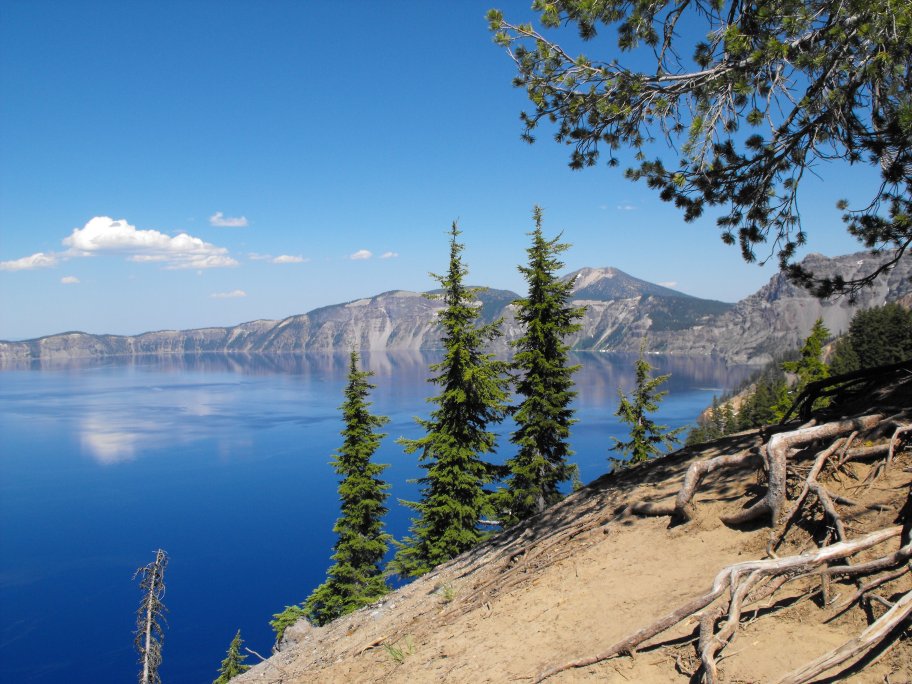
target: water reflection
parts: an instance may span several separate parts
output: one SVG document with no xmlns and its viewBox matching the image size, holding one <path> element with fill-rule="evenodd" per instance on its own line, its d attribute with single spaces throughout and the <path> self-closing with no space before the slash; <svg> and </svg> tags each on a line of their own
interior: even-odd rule
<svg viewBox="0 0 912 684">
<path fill-rule="evenodd" d="M 156 355 L 114 356 L 99 358 L 39 359 L 25 361 L 15 360 L 0 362 L 0 371 L 9 370 L 79 371 L 103 368 L 153 368 L 157 371 L 167 373 L 198 372 L 213 373 L 224 372 L 248 375 L 288 374 L 293 375 L 333 375 L 347 372 L 349 357 L 347 353 L 266 354 L 232 352 L 227 353 L 174 354 Z M 370 352 L 361 353 L 362 365 L 369 367 L 379 376 L 388 376 L 399 373 L 413 373 L 425 368 L 429 362 L 439 360 L 439 352 L 412 351 Z"/>
<path fill-rule="evenodd" d="M 31 419 L 70 420 L 83 453 L 106 467 L 135 460 L 142 455 L 208 439 L 222 459 L 254 451 L 252 434 L 281 427 L 324 424 L 331 439 L 338 429 L 338 411 L 348 367 L 348 354 L 286 354 L 282 355 L 209 353 L 189 355 L 143 356 L 31 364 L 18 387 L 4 386 L 2 395 Z M 376 410 L 393 418 L 391 428 L 411 436 L 414 415 L 427 415 L 431 407 L 424 401 L 437 390 L 427 383 L 430 365 L 440 360 L 440 352 L 367 352 L 362 355 L 361 366 L 374 371 Z M 635 383 L 634 354 L 588 352 L 571 354 L 571 362 L 582 366 L 576 376 L 578 423 L 574 442 L 583 430 L 598 430 L 606 435 L 618 427 L 614 414 L 620 389 L 628 393 Z M 749 374 L 749 367 L 728 365 L 710 357 L 649 355 L 655 374 L 670 374 L 662 412 L 677 425 L 691 423 L 712 397 L 712 388 L 731 388 Z M 43 392 L 41 382 L 28 382 L 36 369 L 65 380 L 72 389 L 67 394 Z M 506 425 L 499 431 L 507 433 L 513 428 Z"/>
<path fill-rule="evenodd" d="M 729 364 L 709 356 L 684 356 L 651 354 L 646 358 L 654 368 L 653 375 L 671 375 L 662 388 L 672 394 L 686 390 L 698 389 L 719 393 L 728 388 L 736 386 L 755 369 L 749 366 Z M 586 397 L 586 402 L 610 406 L 616 404 L 618 388 L 627 393 L 635 386 L 635 370 L 636 354 L 614 353 L 582 352 L 571 354 L 571 359 L 582 366 L 582 370 L 574 376 L 579 394 Z"/>
<path fill-rule="evenodd" d="M 81 445 L 84 452 L 91 456 L 99 463 L 103 465 L 109 465 L 132 460 L 136 457 L 137 449 L 137 442 L 140 437 L 140 433 L 116 428 L 98 416 L 88 416 L 79 428 Z"/>
<path fill-rule="evenodd" d="M 250 376 L 275 374 L 336 376 L 348 372 L 348 354 L 338 353 L 272 354 L 242 353 L 202 353 L 194 354 L 145 355 L 96 358 L 54 359 L 23 361 L 10 361 L 0 364 L 0 370 L 35 370 L 76 371 L 103 368 L 150 368 L 167 373 L 195 372 L 210 373 L 224 372 Z M 671 383 L 683 376 L 688 385 L 701 384 L 709 388 L 728 387 L 732 378 L 744 378 L 752 368 L 746 366 L 730 364 L 711 356 L 693 356 L 650 354 L 647 358 L 659 374 L 672 373 Z M 440 351 L 366 351 L 361 353 L 362 366 L 369 368 L 379 377 L 427 375 L 427 366 L 441 359 Z M 582 364 L 588 372 L 602 377 L 604 382 L 618 387 L 631 385 L 636 354 L 625 353 L 575 352 L 570 354 L 571 362 Z"/>
</svg>

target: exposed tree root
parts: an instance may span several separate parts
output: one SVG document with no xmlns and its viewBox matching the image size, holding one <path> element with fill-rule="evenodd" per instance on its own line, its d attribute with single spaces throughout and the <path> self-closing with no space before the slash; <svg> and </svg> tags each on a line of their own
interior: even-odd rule
<svg viewBox="0 0 912 684">
<path fill-rule="evenodd" d="M 867 481 L 858 486 L 869 487 L 890 465 L 912 431 L 905 412 L 893 416 L 885 411 L 853 418 L 811 423 L 771 435 L 764 445 L 691 463 L 674 501 L 635 502 L 625 512 L 653 516 L 671 516 L 674 521 L 686 523 L 694 518 L 696 495 L 706 475 L 727 469 L 763 467 L 768 485 L 761 499 L 740 512 L 720 519 L 731 526 L 766 518 L 771 527 L 767 558 L 734 564 L 719 572 L 710 589 L 658 620 L 642 628 L 598 654 L 550 667 L 536 676 L 537 683 L 572 668 L 586 667 L 622 654 L 632 654 L 655 637 L 687 620 L 698 620 L 697 650 L 705 683 L 719 682 L 718 664 L 721 652 L 741 628 L 743 613 L 768 611 L 782 586 L 798 580 L 820 584 L 817 589 L 810 588 L 801 598 L 823 593 L 823 607 L 831 606 L 831 581 L 854 581 L 857 589 L 835 608 L 831 620 L 858 603 L 867 604 L 870 626 L 849 642 L 787 675 L 781 682 L 803 683 L 866 654 L 890 635 L 912 614 L 912 591 L 893 603 L 873 591 L 909 574 L 912 555 L 912 488 L 897 521 L 902 526 L 888 527 L 850 540 L 850 528 L 865 511 L 895 510 L 895 496 L 892 505 L 857 501 L 841 495 L 827 485 L 827 478 L 843 483 L 841 475 L 859 479 L 847 464 L 879 459 L 869 471 Z M 792 546 L 811 542 L 812 550 L 780 558 L 773 553 L 788 537 Z M 899 535 L 900 548 L 870 559 L 871 549 Z M 887 607 L 885 614 L 875 620 L 871 608 L 872 601 Z M 794 462 L 814 454 L 811 467 Z M 841 513 L 836 504 L 854 509 L 851 515 Z M 798 529 L 799 539 L 788 536 L 791 528 Z"/>
<path fill-rule="evenodd" d="M 802 684 L 810 681 L 819 675 L 867 652 L 876 646 L 912 614 L 912 590 L 894 604 L 883 616 L 868 627 L 857 637 L 828 653 L 783 677 L 778 684 Z"/>
<path fill-rule="evenodd" d="M 836 437 L 856 431 L 868 430 L 878 425 L 885 418 L 878 413 L 849 420 L 834 422 L 777 434 L 771 437 L 766 448 L 768 479 L 767 495 L 758 503 L 739 514 L 722 519 L 726 524 L 737 525 L 768 515 L 773 526 L 778 524 L 786 498 L 787 459 L 790 449 L 808 445 L 820 439 Z"/>
<path fill-rule="evenodd" d="M 728 566 L 718 573 L 709 591 L 691 600 L 668 615 L 630 635 L 597 655 L 572 661 L 550 668 L 539 674 L 535 681 L 540 682 L 566 670 L 589 666 L 623 653 L 631 653 L 648 640 L 698 613 L 726 595 L 730 598 L 710 611 L 710 617 L 701 619 L 700 648 L 706 682 L 716 682 L 715 655 L 732 637 L 740 622 L 740 617 L 749 597 L 752 603 L 761 597 L 750 595 L 763 579 L 786 577 L 788 581 L 808 577 L 819 572 L 820 567 L 834 561 L 843 560 L 900 535 L 902 527 L 892 526 L 850 541 L 841 542 L 803 554 L 784 558 L 749 561 Z M 728 618 L 718 632 L 714 631 L 717 620 L 711 616 L 727 614 Z M 882 557 L 879 561 L 896 560 L 897 553 Z M 912 545 L 907 544 L 900 555 L 912 553 Z"/>
<path fill-rule="evenodd" d="M 867 582 L 862 584 L 854 594 L 844 601 L 836 608 L 836 612 L 828 621 L 837 617 L 863 597 L 869 592 L 884 584 L 897 579 L 909 571 L 909 567 L 903 566 L 896 570 L 884 574 Z"/>
<path fill-rule="evenodd" d="M 643 515 L 652 515 L 657 516 L 670 515 L 683 522 L 691 521 L 695 507 L 692 501 L 703 479 L 708 473 L 725 468 L 739 467 L 755 463 L 759 465 L 761 461 L 759 454 L 754 450 L 747 450 L 733 455 L 724 455 L 691 464 L 685 476 L 684 482 L 673 504 L 665 503 L 661 504 L 645 502 L 634 503 L 630 508 L 631 512 Z"/>
<path fill-rule="evenodd" d="M 809 493 L 817 493 L 819 485 L 817 479 L 826 462 L 839 448 L 843 444 L 843 440 L 837 440 L 830 447 L 819 454 L 806 479 L 799 494 L 779 531 L 772 533 L 768 547 L 768 552 L 771 556 L 781 542 L 803 505 Z M 844 540 L 844 530 L 839 539 Z"/>
</svg>

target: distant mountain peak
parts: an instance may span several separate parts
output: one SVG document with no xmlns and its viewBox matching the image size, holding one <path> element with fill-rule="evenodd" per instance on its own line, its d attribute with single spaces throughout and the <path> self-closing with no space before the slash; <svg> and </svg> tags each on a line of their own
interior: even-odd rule
<svg viewBox="0 0 912 684">
<path fill-rule="evenodd" d="M 563 281 L 573 283 L 572 293 L 575 299 L 606 301 L 647 296 L 682 298 L 692 298 L 692 296 L 676 290 L 643 280 L 630 275 L 614 267 L 602 267 L 598 268 L 586 267 L 573 272 L 562 278 Z"/>
<path fill-rule="evenodd" d="M 623 273 L 612 267 L 595 268 L 591 267 L 586 267 L 578 270 L 566 277 L 568 281 L 573 277 L 573 292 L 583 289 L 600 280 L 613 278 L 620 273 L 624 275 Z"/>
</svg>

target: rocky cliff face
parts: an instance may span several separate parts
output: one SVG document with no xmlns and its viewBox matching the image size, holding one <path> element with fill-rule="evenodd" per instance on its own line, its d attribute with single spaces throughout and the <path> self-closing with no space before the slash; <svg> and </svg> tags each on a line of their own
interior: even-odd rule
<svg viewBox="0 0 912 684">
<path fill-rule="evenodd" d="M 710 323 L 668 336 L 654 335 L 655 347 L 671 353 L 697 353 L 701 350 L 709 350 L 735 362 L 757 363 L 768 360 L 778 352 L 797 347 L 807 335 L 816 319 L 820 317 L 834 336 L 846 331 L 853 315 L 858 310 L 900 300 L 912 293 L 912 259 L 904 259 L 890 273 L 878 280 L 874 286 L 860 293 L 854 303 L 844 297 L 821 302 L 788 281 L 784 274 L 778 274 L 754 294 L 737 303 L 731 310 L 719 316 Z M 840 273 L 847 279 L 869 271 L 873 262 L 881 259 L 866 253 L 858 253 L 832 259 L 816 254 L 809 255 L 803 262 L 812 272 L 823 274 Z"/>
<path fill-rule="evenodd" d="M 821 303 L 778 275 L 756 293 L 734 305 L 695 297 L 634 278 L 614 268 L 584 268 L 565 277 L 573 282 L 575 305 L 587 307 L 580 331 L 569 342 L 579 350 L 636 351 L 645 334 L 651 350 L 677 354 L 714 354 L 739 363 L 762 363 L 778 352 L 798 345 L 819 316 L 833 333 L 844 331 L 856 310 L 909 296 L 912 291 L 912 259 L 906 259 L 852 304 L 845 298 Z M 368 298 L 326 307 L 279 321 L 258 320 L 226 328 L 150 332 L 135 336 L 92 335 L 78 331 L 20 342 L 0 342 L 0 363 L 20 363 L 124 355 L 150 355 L 240 352 L 257 353 L 344 352 L 353 346 L 365 351 L 434 349 L 439 347 L 439 329 L 435 320 L 443 303 L 409 291 L 391 291 Z M 487 290 L 479 295 L 483 320 L 490 321 L 502 316 L 504 335 L 494 351 L 503 351 L 521 334 L 511 302 L 519 296 L 509 291 Z M 804 261 L 811 270 L 851 277 L 877 257 L 862 253 L 831 259 L 813 254 Z"/>
</svg>

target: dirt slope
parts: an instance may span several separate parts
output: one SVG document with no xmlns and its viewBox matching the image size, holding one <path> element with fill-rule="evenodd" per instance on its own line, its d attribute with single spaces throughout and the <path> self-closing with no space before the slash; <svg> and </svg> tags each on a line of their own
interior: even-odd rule
<svg viewBox="0 0 912 684">
<path fill-rule="evenodd" d="M 708 589 L 721 568 L 743 560 L 764 558 L 770 528 L 732 529 L 719 522 L 718 515 L 740 509 L 759 492 L 755 469 L 730 470 L 708 476 L 696 499 L 697 517 L 687 524 L 671 526 L 667 517 L 638 517 L 625 510 L 632 501 L 673 499 L 691 461 L 756 446 L 757 436 L 751 433 L 716 441 L 711 448 L 682 450 L 664 459 L 601 478 L 527 524 L 507 531 L 393 594 L 383 601 L 317 630 L 302 622 L 289 629 L 281 651 L 234 681 L 239 683 L 348 682 L 529 682 L 548 667 L 597 653 Z M 857 635 L 867 624 L 864 611 L 856 607 L 824 625 L 819 597 L 806 595 L 814 586 L 797 582 L 768 609 L 747 614 L 735 639 L 718 657 L 721 681 L 740 682 L 772 681 Z M 697 620 L 689 621 L 647 643 L 633 658 L 625 656 L 556 674 L 549 682 L 601 681 L 616 682 L 689 682 L 701 664 L 693 644 Z M 912 454 L 902 452 L 875 484 L 859 493 L 858 485 L 874 464 L 854 464 L 844 478 L 829 487 L 852 489 L 855 500 L 889 502 L 889 511 L 855 508 L 844 518 L 850 537 L 891 525 L 912 480 Z M 912 639 L 907 635 L 845 676 L 849 681 L 898 683 L 912 680 Z M 882 595 L 894 598 L 912 589 L 912 581 L 908 572 L 884 588 Z M 830 590 L 830 604 L 854 590 L 854 585 L 834 583 Z M 880 554 L 900 545 L 896 537 L 882 547 Z M 787 543 L 778 553 L 797 553 Z"/>
</svg>

